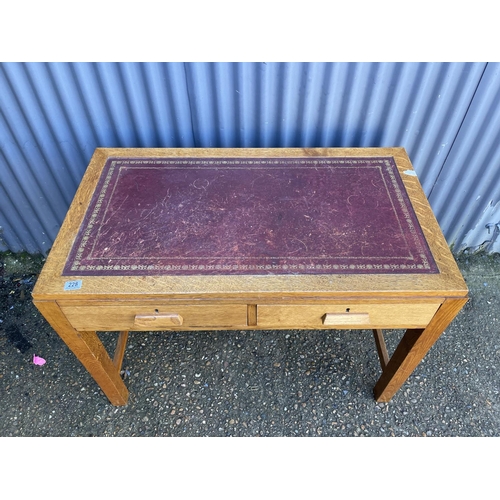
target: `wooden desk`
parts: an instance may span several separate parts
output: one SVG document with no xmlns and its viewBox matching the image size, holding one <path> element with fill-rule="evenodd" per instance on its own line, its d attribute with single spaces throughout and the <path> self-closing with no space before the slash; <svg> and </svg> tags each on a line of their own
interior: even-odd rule
<svg viewBox="0 0 500 500">
<path fill-rule="evenodd" d="M 95 152 L 33 292 L 34 303 L 103 390 L 113 405 L 126 405 L 129 391 L 119 375 L 129 331 L 251 329 L 372 329 L 383 372 L 374 389 L 376 401 L 389 401 L 466 302 L 468 290 L 423 192 L 406 152 L 400 148 L 338 149 L 101 149 Z M 407 329 L 401 341 L 390 358 L 384 341 L 382 329 Z M 111 359 L 100 341 L 96 331 L 118 331 L 116 351 Z"/>
</svg>

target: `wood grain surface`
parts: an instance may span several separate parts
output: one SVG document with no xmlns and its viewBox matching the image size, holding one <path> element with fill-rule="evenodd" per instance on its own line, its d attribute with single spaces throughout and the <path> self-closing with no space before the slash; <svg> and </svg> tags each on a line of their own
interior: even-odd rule
<svg viewBox="0 0 500 500">
<path fill-rule="evenodd" d="M 467 288 L 416 176 L 403 173 L 414 170 L 403 148 L 315 149 L 146 149 L 97 149 L 86 172 L 33 293 L 35 299 L 52 298 L 85 297 L 90 300 L 103 295 L 107 297 L 152 297 L 166 294 L 170 297 L 204 296 L 209 297 L 220 297 L 237 294 L 249 294 L 265 296 L 284 294 L 291 296 L 310 296 L 391 295 L 423 296 L 450 294 L 457 296 L 466 296 Z M 202 157 L 207 155 L 214 157 L 306 157 L 323 156 L 350 157 L 393 157 L 421 227 L 440 273 L 425 276 L 406 274 L 395 276 L 390 274 L 372 275 L 341 275 L 333 273 L 315 275 L 231 276 L 131 276 L 121 277 L 81 276 L 77 275 L 63 276 L 63 269 L 97 184 L 101 172 L 108 157 Z M 64 292 L 64 283 L 73 280 L 82 279 L 81 289 Z"/>
<path fill-rule="evenodd" d="M 119 374 L 129 330 L 306 329 L 372 329 L 383 372 L 373 391 L 377 401 L 389 401 L 467 301 L 468 290 L 404 148 L 206 149 L 131 149 L 98 148 L 92 158 L 33 291 L 34 303 L 66 344 L 87 369 L 111 402 L 116 405 L 126 405 L 129 392 Z M 390 271 L 370 272 L 355 266 L 347 272 L 337 272 L 334 266 L 315 273 L 222 274 L 162 273 L 137 273 L 126 275 L 92 275 L 64 270 L 72 248 L 82 248 L 83 237 L 92 235 L 89 231 L 107 230 L 101 220 L 95 227 L 88 225 L 89 206 L 99 200 L 101 174 L 110 158 L 141 158 L 165 161 L 202 158 L 279 159 L 301 160 L 328 157 L 338 159 L 389 159 L 409 210 L 403 213 L 404 223 L 398 222 L 403 235 L 398 249 L 383 249 L 386 241 L 381 230 L 380 239 L 364 237 L 371 244 L 370 255 L 396 256 L 412 246 L 402 241 L 417 227 L 432 266 L 422 272 Z M 407 330 L 392 357 L 387 353 L 382 329 L 402 328 Z M 120 331 L 113 359 L 106 352 L 96 331 Z M 359 242 L 371 226 L 366 223 L 345 245 L 363 255 Z M 328 198 L 328 189 L 322 190 L 326 181 L 317 177 L 319 200 L 315 200 L 317 208 L 321 206 L 321 198 Z M 358 180 L 350 185 L 350 193 L 346 198 L 341 189 L 335 192 L 346 201 L 356 193 Z M 120 248 L 120 238 L 113 241 L 115 252 L 124 252 L 120 257 L 129 258 L 127 248 Z M 297 203 L 283 194 L 276 183 L 271 188 L 289 203 Z M 388 211 L 371 229 L 384 224 Z M 256 242 L 264 249 L 272 239 Z M 115 224 L 108 218 L 107 228 L 112 232 Z M 376 210 L 376 200 L 370 200 L 370 211 Z M 298 177 L 285 182 L 308 182 Z M 200 180 L 201 191 L 209 186 Z M 135 189 L 132 182 L 124 192 Z M 97 249 L 105 256 L 107 247 Z M 171 248 L 166 254 L 175 254 L 176 248 Z M 76 254 L 72 254 L 69 263 L 74 263 Z M 290 242 L 286 233 L 281 241 Z M 336 241 L 337 252 L 343 241 Z M 178 217 L 185 217 L 187 213 L 180 211 Z M 132 212 L 119 212 L 120 217 Z M 331 210 L 335 200 L 329 199 Z"/>
</svg>

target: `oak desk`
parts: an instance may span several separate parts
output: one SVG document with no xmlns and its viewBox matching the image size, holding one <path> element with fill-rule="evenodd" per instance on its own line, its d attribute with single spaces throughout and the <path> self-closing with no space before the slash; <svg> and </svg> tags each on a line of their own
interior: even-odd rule
<svg viewBox="0 0 500 500">
<path fill-rule="evenodd" d="M 376 401 L 389 401 L 466 302 L 468 290 L 403 148 L 333 149 L 116 149 L 96 149 L 33 292 L 34 303 L 115 406 L 127 404 L 128 390 L 120 375 L 128 331 L 248 329 L 325 329 L 372 329 L 383 372 L 374 389 Z M 391 358 L 385 345 L 382 329 L 407 329 Z M 112 360 L 100 341 L 96 331 L 117 331 L 117 346 Z"/>
</svg>

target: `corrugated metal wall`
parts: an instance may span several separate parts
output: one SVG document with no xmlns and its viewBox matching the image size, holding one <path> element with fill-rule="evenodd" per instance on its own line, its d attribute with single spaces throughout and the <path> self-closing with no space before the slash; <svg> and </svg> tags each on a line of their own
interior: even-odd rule
<svg viewBox="0 0 500 500">
<path fill-rule="evenodd" d="M 500 252 L 500 63 L 489 64 L 486 69 L 451 150 L 443 165 L 441 174 L 436 181 L 429 198 L 443 230 L 449 241 L 455 242 L 457 252 L 468 248 L 474 250 L 483 249 L 489 252 Z"/>
<path fill-rule="evenodd" d="M 500 201 L 498 153 L 500 78 L 498 64 L 474 63 L 94 63 L 2 63 L 0 70 L 0 250 L 46 252 L 51 246 L 95 147 L 357 147 L 402 146 L 406 148 L 450 244 L 461 248 L 469 241 L 489 240 L 487 230 L 479 227 L 486 211 L 485 200 L 491 200 L 490 210 Z"/>
</svg>

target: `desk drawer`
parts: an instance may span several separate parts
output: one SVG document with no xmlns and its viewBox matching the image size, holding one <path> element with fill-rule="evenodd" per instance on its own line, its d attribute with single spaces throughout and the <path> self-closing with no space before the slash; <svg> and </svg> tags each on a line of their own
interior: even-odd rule
<svg viewBox="0 0 500 500">
<path fill-rule="evenodd" d="M 346 329 L 383 328 L 422 328 L 427 325 L 441 304 L 440 300 L 430 302 L 404 303 L 341 303 L 310 305 L 260 305 L 257 309 L 257 327 L 288 328 L 323 328 Z"/>
<path fill-rule="evenodd" d="M 243 304 L 205 305 L 147 305 L 127 304 L 111 305 L 107 304 L 85 305 L 73 305 L 65 303 L 61 305 L 62 311 L 75 329 L 80 330 L 112 331 L 131 330 L 142 330 L 146 331 L 178 329 L 184 330 L 192 328 L 199 329 L 217 327 L 245 327 L 247 323 L 247 306 Z"/>
</svg>

